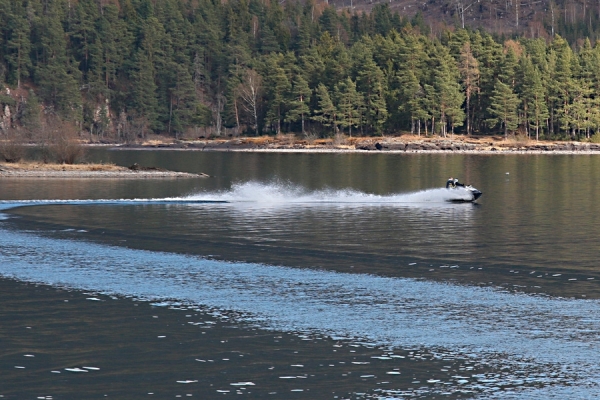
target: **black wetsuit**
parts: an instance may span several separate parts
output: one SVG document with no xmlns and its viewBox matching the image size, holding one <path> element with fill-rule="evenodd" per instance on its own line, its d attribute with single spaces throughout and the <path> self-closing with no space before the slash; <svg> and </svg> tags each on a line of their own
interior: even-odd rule
<svg viewBox="0 0 600 400">
<path fill-rule="evenodd" d="M 449 179 L 446 184 L 446 188 L 464 187 L 465 187 L 465 185 L 461 183 L 456 180 Z"/>
</svg>

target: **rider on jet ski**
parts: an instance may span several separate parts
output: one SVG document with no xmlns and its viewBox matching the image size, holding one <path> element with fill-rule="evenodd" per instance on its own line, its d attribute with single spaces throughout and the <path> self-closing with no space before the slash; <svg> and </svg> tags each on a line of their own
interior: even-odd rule
<svg viewBox="0 0 600 400">
<path fill-rule="evenodd" d="M 465 187 L 465 185 L 459 182 L 458 179 L 450 177 L 447 181 L 446 186 L 447 190 L 448 188 Z"/>
</svg>

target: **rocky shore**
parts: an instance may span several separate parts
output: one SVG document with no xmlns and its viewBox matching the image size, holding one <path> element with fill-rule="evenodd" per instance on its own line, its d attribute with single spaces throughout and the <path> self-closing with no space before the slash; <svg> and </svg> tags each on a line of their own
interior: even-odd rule
<svg viewBox="0 0 600 400">
<path fill-rule="evenodd" d="M 240 152 L 303 152 L 326 153 L 390 153 L 405 154 L 434 153 L 451 154 L 455 153 L 476 154 L 600 154 L 600 143 L 584 142 L 517 140 L 513 139 L 506 140 L 502 137 L 470 137 L 458 135 L 446 138 L 404 135 L 392 137 L 360 137 L 356 138 L 340 137 L 333 139 L 300 139 L 292 135 L 219 139 L 177 140 L 156 140 L 133 144 L 104 144 L 100 146 L 118 150 L 134 149 L 141 150 L 235 151 Z M 127 167 L 105 164 L 78 164 L 74 165 L 34 163 L 0 163 L 0 178 L 18 177 L 23 178 L 128 178 L 132 179 L 153 178 L 193 178 L 206 177 L 209 175 L 164 170 L 159 168 L 138 166 L 137 164 Z"/>
<path fill-rule="evenodd" d="M 6 163 L 0 163 L 0 178 L 90 178 L 133 179 L 170 178 L 195 178 L 206 177 L 209 175 L 171 171 L 155 168 L 141 167 L 136 164 L 128 168 L 113 165 L 95 164 L 82 164 L 70 165 L 31 163 L 10 164 Z"/>
<path fill-rule="evenodd" d="M 209 151 L 279 152 L 383 152 L 406 153 L 460 153 L 505 154 L 509 153 L 522 154 L 550 153 L 559 154 L 571 154 L 600 153 L 600 143 L 579 142 L 517 140 L 506 140 L 502 137 L 485 137 L 481 138 L 458 136 L 450 138 L 407 136 L 368 138 L 357 138 L 305 140 L 300 140 L 290 136 L 281 135 L 280 137 L 234 138 L 228 139 L 188 140 L 174 141 L 170 143 L 148 143 L 118 146 L 121 149 L 163 149 Z"/>
</svg>

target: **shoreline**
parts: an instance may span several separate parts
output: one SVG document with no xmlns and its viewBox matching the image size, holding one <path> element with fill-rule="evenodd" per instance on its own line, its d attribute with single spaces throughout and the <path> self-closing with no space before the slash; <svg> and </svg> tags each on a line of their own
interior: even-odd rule
<svg viewBox="0 0 600 400">
<path fill-rule="evenodd" d="M 448 138 L 409 136 L 369 138 L 345 138 L 341 140 L 321 139 L 311 141 L 294 139 L 290 135 L 277 137 L 264 137 L 167 141 L 163 140 L 152 140 L 135 144 L 116 144 L 98 143 L 82 144 L 82 146 L 92 148 L 103 148 L 114 151 L 134 150 L 139 151 L 165 151 L 268 153 L 306 154 L 373 154 L 414 155 L 433 154 L 454 155 L 600 155 L 600 143 L 573 142 L 529 141 L 506 140 L 502 137 L 487 137 L 483 138 L 458 136 Z M 48 164 L 33 161 L 12 164 L 0 162 L 0 178 L 29 178 L 44 179 L 48 178 L 93 179 L 145 179 L 206 178 L 207 174 L 172 171 L 151 167 L 143 167 L 135 164 L 130 167 L 125 167 L 108 164 Z"/>
<path fill-rule="evenodd" d="M 134 165 L 128 168 L 114 165 L 96 164 L 76 164 L 72 165 L 31 163 L 20 163 L 16 164 L 0 163 L 0 178 L 66 178 L 121 179 L 192 178 L 204 178 L 209 176 L 205 174 L 199 174 L 184 172 L 171 171 L 155 168 L 145 168 Z"/>
<path fill-rule="evenodd" d="M 265 153 L 318 154 L 404 154 L 408 155 L 425 154 L 445 154 L 449 155 L 456 154 L 483 155 L 600 155 L 600 150 L 507 150 L 500 151 L 490 150 L 389 150 L 373 151 L 354 149 L 332 148 L 320 148 L 298 149 L 276 148 L 237 149 L 235 148 L 225 149 L 209 148 L 203 149 L 168 147 L 155 148 L 146 146 L 138 147 L 116 147 L 110 149 L 116 151 L 138 150 L 145 151 L 177 151 L 206 152 L 228 152 L 251 153 Z"/>
<path fill-rule="evenodd" d="M 309 141 L 283 135 L 279 137 L 258 137 L 219 139 L 183 140 L 168 142 L 155 140 L 137 144 L 123 144 L 119 145 L 93 144 L 87 145 L 91 147 L 100 146 L 114 150 L 160 150 L 246 152 L 269 153 L 323 153 L 378 154 L 384 153 L 395 154 L 479 154 L 484 155 L 507 154 L 600 154 L 600 143 L 580 142 L 564 142 L 505 139 L 501 137 L 489 137 L 481 138 L 456 136 L 452 138 L 422 137 L 416 136 L 365 138 L 321 139 Z"/>
</svg>

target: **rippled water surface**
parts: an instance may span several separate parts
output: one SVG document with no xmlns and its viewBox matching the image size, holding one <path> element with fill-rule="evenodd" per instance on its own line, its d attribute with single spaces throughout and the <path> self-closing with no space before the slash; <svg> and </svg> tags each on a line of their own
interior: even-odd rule
<svg viewBox="0 0 600 400">
<path fill-rule="evenodd" d="M 0 274 L 7 279 L 108 296 L 133 298 L 151 306 L 192 309 L 201 320 L 191 327 L 217 325 L 222 337 L 225 322 L 242 335 L 255 329 L 300 340 L 293 354 L 305 354 L 298 362 L 306 376 L 286 375 L 256 365 L 276 362 L 268 344 L 253 339 L 245 345 L 264 357 L 245 366 L 239 382 L 222 381 L 224 375 L 182 383 L 207 396 L 237 395 L 312 398 L 356 398 L 455 397 L 594 398 L 599 396 L 597 354 L 600 349 L 598 242 L 597 238 L 600 158 L 593 156 L 502 156 L 354 154 L 263 154 L 241 153 L 98 151 L 90 157 L 126 165 L 134 163 L 209 174 L 212 178 L 156 181 L 0 180 L 3 213 L 0 222 Z M 477 204 L 448 202 L 463 195 L 440 188 L 449 176 L 456 176 L 485 192 Z M 319 369 L 331 365 L 346 365 L 359 369 L 331 375 Z M 324 347 L 339 354 L 336 361 L 319 362 Z M 198 351 L 208 344 L 197 341 Z M 335 394 L 326 388 L 336 386 Z"/>
</svg>

